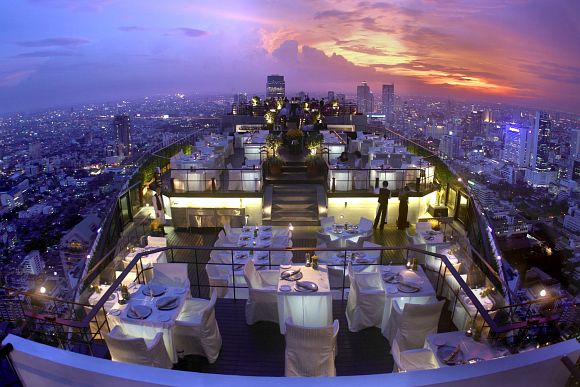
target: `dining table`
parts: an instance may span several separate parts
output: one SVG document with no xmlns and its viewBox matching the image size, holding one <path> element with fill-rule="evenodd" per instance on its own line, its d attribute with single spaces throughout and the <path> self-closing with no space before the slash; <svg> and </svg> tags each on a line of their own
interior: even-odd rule
<svg viewBox="0 0 580 387">
<path fill-rule="evenodd" d="M 380 265 L 379 270 L 385 284 L 386 297 L 381 326 L 381 331 L 384 336 L 388 338 L 393 338 L 397 328 L 391 316 L 392 314 L 393 302 L 397 302 L 400 308 L 408 303 L 417 304 L 425 304 L 430 303 L 436 300 L 436 292 L 421 266 L 418 266 L 416 271 L 411 270 L 404 265 Z M 404 286 L 409 283 L 412 286 Z"/>
<path fill-rule="evenodd" d="M 322 232 L 330 236 L 332 241 L 339 241 L 340 247 L 346 247 L 346 241 L 348 240 L 357 241 L 359 237 L 366 235 L 368 231 L 361 230 L 359 224 L 354 224 L 346 222 L 344 223 L 335 223 L 330 226 L 325 228 Z"/>
<path fill-rule="evenodd" d="M 146 340 L 152 340 L 160 331 L 163 335 L 163 341 L 170 359 L 173 363 L 177 363 L 178 357 L 173 341 L 173 329 L 187 297 L 187 288 L 166 286 L 161 284 L 145 285 L 134 283 L 129 287 L 130 299 L 123 305 L 118 300 L 107 313 L 107 319 L 111 330 L 115 325 L 120 325 L 125 333 L 131 336 L 144 338 Z"/>
<path fill-rule="evenodd" d="M 287 265 L 280 267 L 280 275 L 277 287 L 279 324 L 281 333 L 285 334 L 286 328 L 285 323 L 289 317 L 294 324 L 306 327 L 324 327 L 332 324 L 332 295 L 329 282 L 328 273 L 328 268 L 324 265 L 319 265 L 316 269 L 312 267 L 307 267 L 303 265 Z M 300 271 L 299 279 L 295 280 L 290 280 L 283 274 L 290 270 L 295 272 Z M 303 283 L 309 284 L 315 284 L 315 290 L 299 286 Z"/>
<path fill-rule="evenodd" d="M 496 358 L 505 355 L 506 351 L 500 348 L 495 348 L 486 340 L 475 341 L 472 336 L 467 336 L 465 331 L 455 331 L 451 332 L 439 333 L 426 336 L 425 348 L 432 351 L 439 367 L 445 367 L 458 364 L 471 364 Z"/>
</svg>

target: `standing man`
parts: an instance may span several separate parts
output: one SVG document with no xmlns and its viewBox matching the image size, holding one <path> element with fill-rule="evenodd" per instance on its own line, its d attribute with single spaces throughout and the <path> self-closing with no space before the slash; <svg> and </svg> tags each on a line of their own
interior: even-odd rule
<svg viewBox="0 0 580 387">
<path fill-rule="evenodd" d="M 154 194 L 152 199 L 153 201 L 153 205 L 155 212 L 155 217 L 160 220 L 161 224 L 164 225 L 165 223 L 165 208 L 162 194 L 161 193 L 161 186 L 157 185 L 156 189 L 156 193 Z"/>
<path fill-rule="evenodd" d="M 396 223 L 399 230 L 403 230 L 409 227 L 409 224 L 407 220 L 408 214 L 408 201 L 410 190 L 408 186 L 405 186 L 403 191 L 399 195 L 399 215 Z"/>
<path fill-rule="evenodd" d="M 376 229 L 380 221 L 380 230 L 383 230 L 387 220 L 388 203 L 390 196 L 390 190 L 386 187 L 388 187 L 388 181 L 383 181 L 382 186 L 379 191 L 378 201 L 379 205 L 374 222 L 373 228 Z"/>
</svg>

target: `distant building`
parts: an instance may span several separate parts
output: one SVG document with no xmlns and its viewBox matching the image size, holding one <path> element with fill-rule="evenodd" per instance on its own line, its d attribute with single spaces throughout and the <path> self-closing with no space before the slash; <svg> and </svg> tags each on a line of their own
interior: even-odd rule
<svg viewBox="0 0 580 387">
<path fill-rule="evenodd" d="M 382 86 L 382 112 L 385 116 L 385 124 L 394 122 L 394 107 L 395 103 L 394 84 L 386 84 Z"/>
<path fill-rule="evenodd" d="M 484 209 L 488 209 L 492 207 L 496 203 L 497 199 L 497 194 L 483 185 L 470 180 L 468 182 L 474 195 L 478 200 Z"/>
<path fill-rule="evenodd" d="M 334 91 L 328 91 L 327 95 L 327 99 L 328 101 L 332 101 L 335 100 L 335 95 Z"/>
<path fill-rule="evenodd" d="M 570 152 L 572 158 L 574 159 L 579 157 L 580 155 L 580 129 L 575 129 L 571 131 L 570 138 L 570 143 L 571 147 Z"/>
<path fill-rule="evenodd" d="M 538 112 L 537 111 L 532 134 L 532 153 L 530 166 L 537 171 L 541 172 L 550 170 L 550 166 L 548 161 L 550 148 L 551 128 L 551 122 L 547 114 L 543 112 Z"/>
<path fill-rule="evenodd" d="M 491 123 L 495 122 L 493 114 L 493 111 L 489 109 L 487 109 L 483 111 L 483 122 L 486 123 Z"/>
<path fill-rule="evenodd" d="M 130 155 L 132 146 L 131 139 L 131 125 L 129 116 L 126 114 L 121 115 L 116 115 L 114 118 L 114 126 L 116 131 L 117 139 L 117 143 L 123 146 L 123 153 L 126 155 Z"/>
<path fill-rule="evenodd" d="M 573 180 L 578 181 L 580 181 L 580 160 L 575 160 L 573 163 L 573 171 L 572 176 Z"/>
<path fill-rule="evenodd" d="M 268 75 L 267 78 L 267 90 L 266 97 L 269 98 L 280 99 L 284 99 L 286 94 L 285 93 L 285 83 L 284 76 L 278 75 Z"/>
<path fill-rule="evenodd" d="M 361 85 L 357 86 L 357 112 L 364 114 L 373 112 L 374 97 L 367 83 L 363 81 Z"/>
<path fill-rule="evenodd" d="M 39 251 L 35 250 L 29 253 L 23 260 L 23 271 L 29 274 L 34 275 L 40 275 L 43 271 L 45 266 L 43 261 L 40 256 Z"/>
<path fill-rule="evenodd" d="M 34 142 L 29 144 L 29 155 L 31 159 L 36 160 L 40 159 L 42 156 L 42 144 L 39 142 Z"/>
<path fill-rule="evenodd" d="M 466 121 L 466 125 L 464 134 L 466 138 L 471 139 L 476 136 L 483 136 L 483 112 L 474 110 L 467 116 Z"/>
<path fill-rule="evenodd" d="M 336 96 L 336 101 L 337 99 L 339 103 L 344 103 L 346 102 L 346 98 L 345 94 L 337 93 Z"/>
<path fill-rule="evenodd" d="M 510 124 L 505 126 L 505 138 L 502 159 L 506 162 L 510 163 L 518 167 L 527 167 L 529 166 L 532 149 L 532 145 L 533 141 L 532 136 L 532 130 L 524 127 L 513 124 Z"/>
<path fill-rule="evenodd" d="M 457 158 L 461 156 L 461 139 L 457 136 L 451 134 L 449 135 L 443 135 L 440 141 L 439 150 L 442 157 L 446 159 L 453 159 Z"/>
<path fill-rule="evenodd" d="M 580 233 L 580 211 L 577 205 L 569 207 L 567 216 L 565 215 L 563 224 L 564 228 L 565 228 L 575 233 Z"/>
</svg>

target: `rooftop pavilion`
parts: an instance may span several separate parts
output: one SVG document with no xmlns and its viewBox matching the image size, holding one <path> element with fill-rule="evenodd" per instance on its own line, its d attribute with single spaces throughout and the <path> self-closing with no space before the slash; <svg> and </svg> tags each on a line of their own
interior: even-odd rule
<svg viewBox="0 0 580 387">
<path fill-rule="evenodd" d="M 145 385 L 264 385 L 294 383 L 282 375 L 323 376 L 316 384 L 391 383 L 398 385 L 505 384 L 563 386 L 575 372 L 580 346 L 573 338 L 577 329 L 577 308 L 554 286 L 531 291 L 519 288 L 519 279 L 496 250 L 493 231 L 469 191 L 440 160 L 392 132 L 348 134 L 340 131 L 282 132 L 241 129 L 237 131 L 206 131 L 190 136 L 141 160 L 141 168 L 103 222 L 103 234 L 84 272 L 75 300 L 58 300 L 38 294 L 10 292 L 21 306 L 28 340 L 13 335 L 4 340 L 4 355 L 15 369 L 1 368 L 7 377 L 18 378 L 25 385 L 103 384 L 116 382 Z M 373 228 L 378 189 L 387 180 L 391 192 L 385 228 Z M 166 226 L 155 219 L 153 186 L 162 187 Z M 408 201 L 408 212 L 401 223 L 399 194 Z"/>
</svg>

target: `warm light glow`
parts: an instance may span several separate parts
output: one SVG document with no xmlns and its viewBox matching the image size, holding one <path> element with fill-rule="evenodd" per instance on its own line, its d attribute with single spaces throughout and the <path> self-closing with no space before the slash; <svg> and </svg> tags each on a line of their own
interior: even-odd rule
<svg viewBox="0 0 580 387">
<path fill-rule="evenodd" d="M 542 289 L 540 292 L 540 296 L 543 297 L 545 297 L 547 293 L 545 289 Z"/>
<path fill-rule="evenodd" d="M 46 292 L 46 289 L 43 285 L 40 289 L 40 293 L 43 294 L 47 293 Z"/>
</svg>

